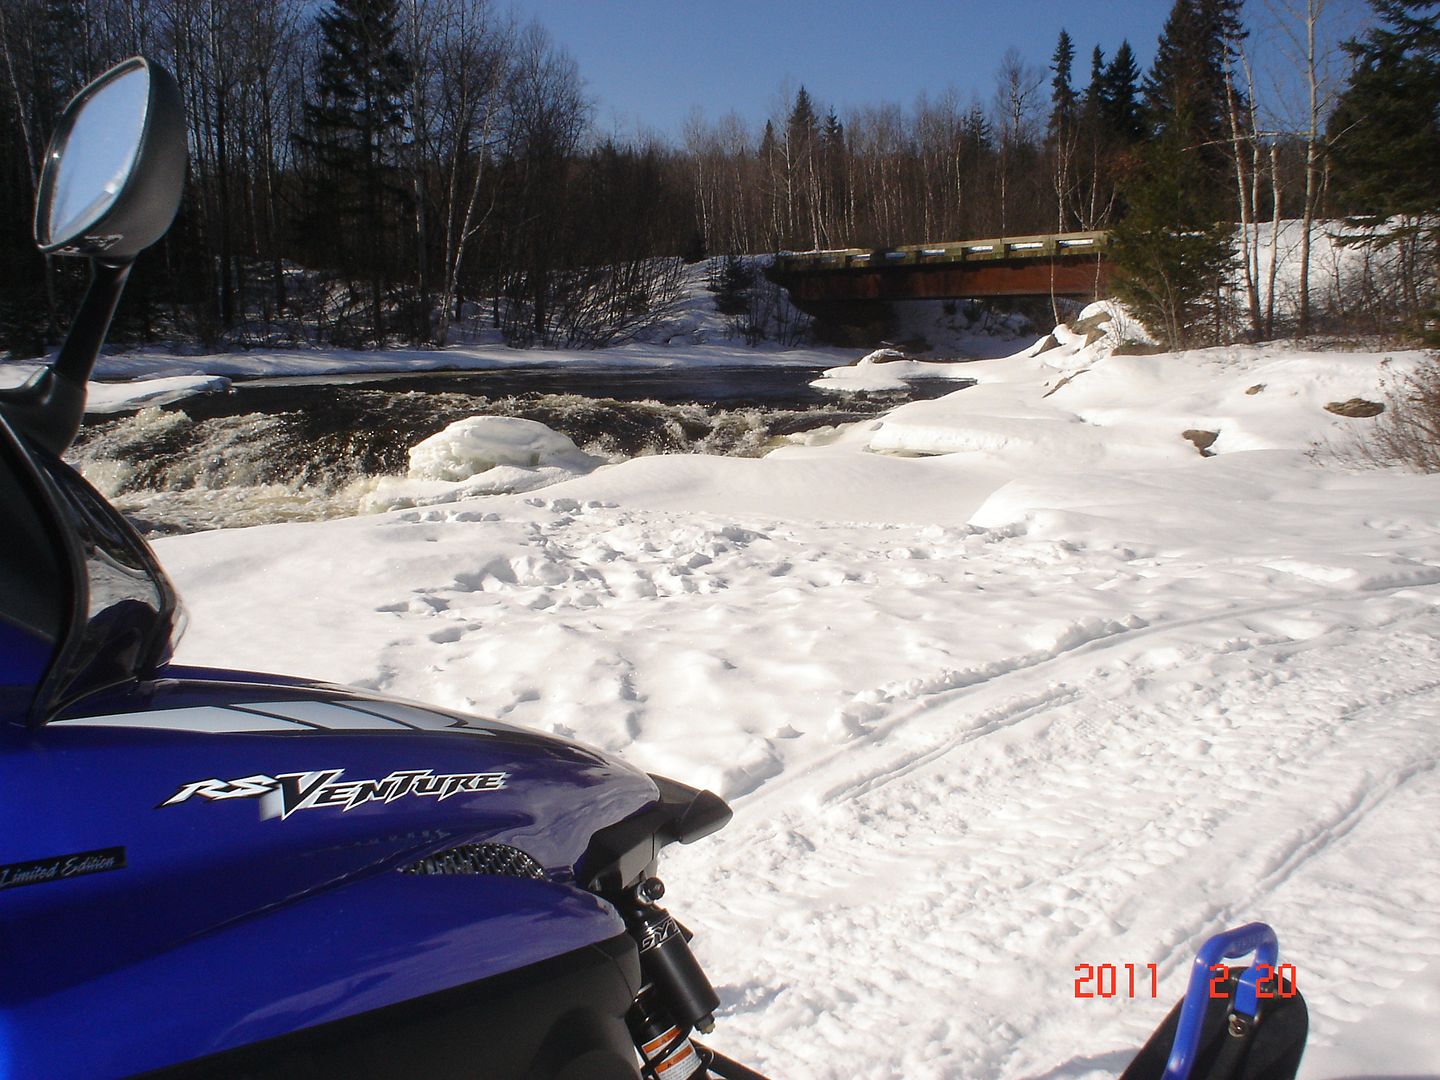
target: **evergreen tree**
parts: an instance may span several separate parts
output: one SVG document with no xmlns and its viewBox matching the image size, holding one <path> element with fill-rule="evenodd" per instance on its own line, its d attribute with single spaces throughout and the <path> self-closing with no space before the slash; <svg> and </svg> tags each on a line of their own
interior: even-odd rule
<svg viewBox="0 0 1440 1080">
<path fill-rule="evenodd" d="M 1210 202 L 1210 213 L 1218 217 L 1228 203 L 1230 162 L 1227 147 L 1230 141 L 1228 114 L 1230 86 L 1229 67 L 1245 34 L 1239 15 L 1241 0 L 1176 0 L 1158 42 L 1155 62 L 1144 83 L 1146 125 L 1152 137 L 1170 140 L 1186 155 L 1181 165 Z"/>
<path fill-rule="evenodd" d="M 305 132 L 297 141 L 311 156 L 310 188 L 302 224 L 318 263 L 332 262 L 340 271 L 369 280 L 372 332 L 379 341 L 384 339 L 384 303 L 395 245 L 387 242 L 392 222 L 401 218 L 393 209 L 402 192 L 387 174 L 395 163 L 404 133 L 405 116 L 402 101 L 409 75 L 408 66 L 399 49 L 399 0 L 332 0 L 331 6 L 316 17 L 321 36 L 314 99 L 305 104 Z"/>
<path fill-rule="evenodd" d="M 711 291 L 715 293 L 715 308 L 722 314 L 736 316 L 746 313 L 750 305 L 750 291 L 754 283 L 754 272 L 746 262 L 733 253 L 726 256 L 714 276 Z"/>
<path fill-rule="evenodd" d="M 798 90 L 793 107 L 787 121 L 787 136 L 792 146 L 807 145 L 813 142 L 818 132 L 818 120 L 811 97 L 803 85 Z"/>
<path fill-rule="evenodd" d="M 821 156 L 823 168 L 825 207 L 823 216 L 827 244 L 833 244 L 848 231 L 846 223 L 847 213 L 846 135 L 844 126 L 832 108 L 827 115 L 821 134 Z"/>
<path fill-rule="evenodd" d="M 1178 136 L 1172 132 L 1145 146 L 1137 176 L 1126 189 L 1127 214 L 1111 231 L 1110 257 L 1114 268 L 1112 283 L 1116 293 L 1170 349 L 1220 339 L 1219 311 L 1216 306 L 1222 283 L 1234 259 L 1230 227 L 1213 216 L 1207 195 L 1193 184 L 1187 170 L 1190 159 Z"/>
<path fill-rule="evenodd" d="M 1357 223 L 1371 227 L 1379 244 L 1405 243 L 1428 250 L 1433 274 L 1440 277 L 1440 0 L 1370 0 L 1379 22 L 1362 38 L 1345 45 L 1355 64 L 1330 123 L 1333 175 L 1338 196 L 1355 215 Z M 1401 282 L 1410 311 L 1419 311 L 1424 274 L 1410 269 Z"/>
<path fill-rule="evenodd" d="M 1171 349 L 1218 339 L 1222 331 L 1218 303 L 1222 282 L 1234 259 L 1226 213 L 1232 193 L 1229 117 L 1233 91 L 1228 72 L 1245 32 L 1239 21 L 1240 0 L 1175 0 L 1158 44 L 1155 63 L 1144 83 L 1144 135 L 1138 167 L 1122 190 L 1127 213 L 1113 231 L 1111 251 L 1116 292 Z M 1120 132 L 1132 116 L 1126 102 L 1130 62 L 1112 66 L 1105 93 L 1111 123 Z"/>
<path fill-rule="evenodd" d="M 757 152 L 760 159 L 767 164 L 771 162 L 776 152 L 776 140 L 773 121 L 767 119 L 762 135 L 761 141 Z"/>
<path fill-rule="evenodd" d="M 1077 98 L 1072 85 L 1072 71 L 1075 49 L 1071 38 L 1065 30 L 1061 29 L 1054 54 L 1051 59 L 1052 81 L 1051 112 L 1049 124 L 1049 133 L 1053 138 L 1072 127 L 1074 122 Z"/>
<path fill-rule="evenodd" d="M 1067 32 L 1062 28 L 1051 60 L 1052 80 L 1052 104 L 1047 131 L 1047 148 L 1053 168 L 1053 180 L 1056 197 L 1056 229 L 1061 232 L 1068 231 L 1073 215 L 1071 202 L 1076 193 L 1075 170 L 1078 141 L 1078 119 L 1077 98 L 1070 80 L 1075 50 Z"/>
<path fill-rule="evenodd" d="M 1119 137 L 1128 146 L 1143 140 L 1145 132 L 1144 122 L 1139 96 L 1139 72 L 1132 49 L 1127 40 L 1123 40 L 1111 62 L 1105 67 L 1100 79 L 1100 100 L 1103 120 L 1108 130 Z"/>
<path fill-rule="evenodd" d="M 1104 84 L 1106 67 L 1103 49 L 1097 44 L 1092 51 L 1090 80 L 1084 94 L 1084 103 L 1098 108 L 1106 90 Z"/>
<path fill-rule="evenodd" d="M 994 144 L 993 128 L 982 107 L 977 105 L 970 107 L 965 116 L 962 127 L 962 141 L 967 154 L 973 158 L 993 148 Z"/>
<path fill-rule="evenodd" d="M 817 166 L 819 122 L 812 100 L 805 88 L 801 86 L 786 122 L 785 135 L 785 174 L 786 244 L 819 246 L 820 219 L 819 192 L 820 171 Z"/>
</svg>

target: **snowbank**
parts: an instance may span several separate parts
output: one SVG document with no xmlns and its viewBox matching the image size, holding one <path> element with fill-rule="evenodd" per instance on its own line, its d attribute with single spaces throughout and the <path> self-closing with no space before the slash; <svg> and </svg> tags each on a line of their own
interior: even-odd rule
<svg viewBox="0 0 1440 1080">
<path fill-rule="evenodd" d="M 1083 311 L 1078 322 L 1092 324 L 1086 334 L 1058 326 L 1047 349 L 1033 348 L 1013 358 L 964 364 L 962 371 L 979 385 L 943 398 L 904 405 L 848 437 L 871 451 L 917 455 L 966 453 L 1003 456 L 1008 463 L 1036 468 L 1188 463 L 1202 450 L 1207 455 L 1270 449 L 1345 449 L 1364 428 L 1363 422 L 1328 411 L 1326 405 L 1356 398 L 1382 403 L 1394 378 L 1413 370 L 1424 358 L 1423 352 L 1298 352 L 1284 345 L 1230 346 L 1161 355 L 1117 355 L 1117 345 L 1134 340 L 1137 330 L 1097 304 Z M 844 379 L 851 369 L 831 369 L 825 379 Z"/>
</svg>

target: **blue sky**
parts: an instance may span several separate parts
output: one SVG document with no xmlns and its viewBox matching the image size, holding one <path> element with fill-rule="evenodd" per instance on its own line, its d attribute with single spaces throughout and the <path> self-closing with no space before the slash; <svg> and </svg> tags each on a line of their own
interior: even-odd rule
<svg viewBox="0 0 1440 1080">
<path fill-rule="evenodd" d="M 575 57 L 597 109 L 595 117 L 599 129 L 629 135 L 644 129 L 678 138 L 684 119 L 697 104 L 711 121 L 733 109 L 755 127 L 777 111 L 782 88 L 792 93 L 802 83 L 818 101 L 843 113 L 848 107 L 893 102 L 908 106 L 922 90 L 937 97 L 952 85 L 966 101 L 973 95 L 988 105 L 1001 56 L 1013 45 L 1031 65 L 1046 68 L 1062 26 L 1076 43 L 1076 83 L 1087 82 L 1091 50 L 1098 43 L 1108 56 L 1128 37 L 1143 70 L 1150 64 L 1171 0 L 742 0 L 512 0 L 518 16 L 536 19 Z M 1362 0 L 1332 0 L 1331 7 L 1349 31 Z M 1266 13 L 1262 0 L 1250 0 L 1256 19 Z M 1268 36 L 1257 27 L 1257 53 Z"/>
</svg>

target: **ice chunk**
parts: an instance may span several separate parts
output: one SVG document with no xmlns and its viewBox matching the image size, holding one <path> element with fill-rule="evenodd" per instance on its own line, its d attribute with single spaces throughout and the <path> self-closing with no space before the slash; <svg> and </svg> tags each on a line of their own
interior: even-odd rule
<svg viewBox="0 0 1440 1080">
<path fill-rule="evenodd" d="M 409 475 L 410 479 L 454 481 L 465 480 L 501 465 L 528 468 L 552 466 L 578 473 L 589 472 L 603 460 L 581 452 L 569 438 L 540 423 L 526 419 L 500 416 L 473 416 L 456 422 L 409 450 Z"/>
</svg>

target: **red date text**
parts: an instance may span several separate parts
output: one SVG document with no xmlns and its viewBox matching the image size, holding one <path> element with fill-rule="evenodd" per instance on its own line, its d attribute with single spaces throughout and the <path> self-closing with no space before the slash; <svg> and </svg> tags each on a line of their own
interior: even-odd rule
<svg viewBox="0 0 1440 1080">
<path fill-rule="evenodd" d="M 1075 964 L 1074 997 L 1079 998 L 1113 998 L 1118 996 L 1134 998 L 1143 994 L 1148 985 L 1148 997 L 1153 998 L 1158 997 L 1158 970 L 1156 964 L 1139 965 L 1128 963 L 1123 965 L 1107 964 L 1096 965 L 1086 964 Z"/>
<path fill-rule="evenodd" d="M 1298 992 L 1298 974 L 1293 964 L 1283 964 L 1276 966 L 1261 963 L 1255 965 L 1257 972 L 1257 1000 L 1268 1000 L 1294 997 Z M 1222 986 L 1232 976 L 1232 969 L 1223 964 L 1216 964 L 1211 967 L 1212 976 L 1209 986 L 1211 999 L 1228 998 Z M 1234 973 L 1243 972 L 1244 968 L 1235 968 Z"/>
</svg>

